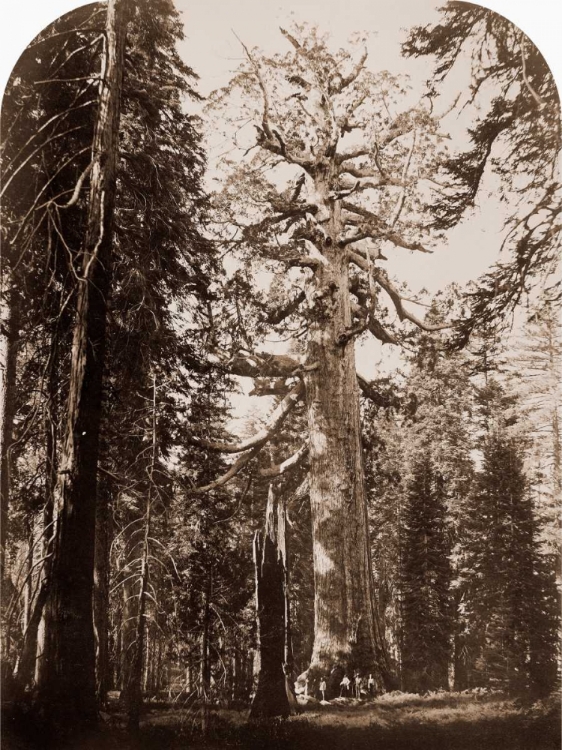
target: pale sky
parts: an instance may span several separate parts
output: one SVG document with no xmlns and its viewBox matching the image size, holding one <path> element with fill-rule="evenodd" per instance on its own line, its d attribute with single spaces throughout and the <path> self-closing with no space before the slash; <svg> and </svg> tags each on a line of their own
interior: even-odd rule
<svg viewBox="0 0 562 750">
<path fill-rule="evenodd" d="M 413 101 L 417 101 L 431 72 L 431 64 L 426 59 L 404 59 L 400 53 L 400 45 L 406 34 L 405 30 L 417 24 L 424 25 L 436 20 L 441 2 L 433 0 L 395 0 L 391 3 L 374 0 L 358 0 L 334 3 L 327 0 L 307 0 L 295 2 L 244 0 L 228 3 L 218 0 L 195 4 L 189 0 L 176 0 L 176 6 L 182 13 L 186 37 L 179 50 L 187 63 L 193 66 L 200 77 L 198 89 L 205 96 L 215 89 L 227 85 L 234 71 L 244 57 L 238 37 L 250 48 L 256 46 L 269 53 L 287 50 L 288 43 L 279 32 L 279 27 L 288 28 L 292 21 L 314 23 L 323 31 L 330 32 L 335 47 L 344 46 L 353 32 L 369 30 L 370 34 L 368 66 L 374 71 L 387 69 L 393 74 L 408 74 L 413 90 Z M 436 248 L 432 256 L 397 248 L 393 250 L 385 267 L 401 281 L 406 281 L 414 292 L 426 288 L 431 292 L 437 292 L 452 281 L 463 284 L 481 275 L 497 258 L 497 250 L 501 240 L 502 218 L 499 206 L 492 200 L 478 206 L 471 218 L 449 233 L 447 242 Z M 400 364 L 400 354 L 396 347 L 382 347 L 378 341 L 356 346 L 358 371 L 369 379 Z M 235 398 L 235 414 L 241 417 L 249 405 L 246 399 Z M 226 146 L 213 147 L 211 138 L 209 153 L 211 169 L 218 150 L 222 152 Z M 450 101 L 454 98 L 462 82 L 454 82 L 450 87 Z M 423 317 L 424 308 L 410 305 L 415 312 Z M 457 126 L 449 121 L 448 125 L 454 130 Z"/>
<path fill-rule="evenodd" d="M 288 26 L 292 19 L 317 23 L 320 28 L 331 33 L 335 42 L 343 46 L 352 32 L 366 30 L 375 33 L 371 39 L 369 64 L 375 69 L 387 69 L 394 73 L 409 73 L 414 87 L 428 76 L 428 66 L 424 60 L 406 60 L 401 57 L 399 45 L 406 29 L 414 25 L 431 23 L 437 16 L 436 8 L 444 4 L 445 0 L 174 0 L 184 19 L 186 38 L 181 48 L 182 55 L 200 76 L 200 90 L 203 95 L 227 83 L 241 56 L 240 46 L 233 31 L 249 46 L 259 46 L 269 51 L 283 49 L 284 40 L 279 33 L 278 26 Z M 495 258 L 494 248 L 498 245 L 497 233 L 502 223 L 494 201 L 486 201 L 471 219 L 451 233 L 448 245 L 430 257 L 403 251 L 389 267 L 396 275 L 406 279 L 413 288 L 426 287 L 433 291 L 453 280 L 463 283 L 481 274 Z M 0 86 L 2 86 L 21 49 L 50 21 L 58 15 L 82 4 L 76 0 L 19 0 L 3 4 L 0 13 Z M 489 0 L 486 4 L 518 23 L 539 45 L 561 81 L 562 58 L 559 33 L 562 23 L 562 3 L 551 0 Z"/>
<path fill-rule="evenodd" d="M 258 46 L 268 52 L 284 51 L 286 42 L 279 32 L 279 26 L 288 27 L 292 20 L 315 23 L 324 31 L 328 31 L 338 46 L 344 46 L 351 32 L 368 30 L 371 34 L 368 65 L 374 70 L 388 69 L 393 74 L 407 73 L 415 90 L 419 90 L 431 71 L 426 60 L 404 60 L 400 54 L 400 44 L 405 36 L 405 29 L 417 24 L 425 25 L 437 19 L 437 8 L 445 3 L 431 0 L 299 0 L 174 0 L 185 24 L 186 38 L 179 49 L 185 60 L 200 75 L 199 90 L 204 95 L 226 84 L 242 57 L 237 35 L 250 47 Z M 481 275 L 497 258 L 502 220 L 500 209 L 494 200 L 484 200 L 471 217 L 450 233 L 447 242 L 430 256 L 397 248 L 388 264 L 388 270 L 400 280 L 406 280 L 414 291 L 425 287 L 434 292 L 454 280 L 462 284 Z M 19 43 L 21 48 L 47 23 L 61 13 L 81 4 L 75 0 L 19 0 L 2 8 L 0 86 L 18 56 L 8 51 L 11 43 L 20 38 L 27 41 Z M 550 0 L 491 0 L 487 5 L 503 12 L 520 25 L 535 41 L 544 40 L 543 52 L 549 61 L 560 59 L 559 33 L 561 4 Z M 375 377 L 379 349 L 363 348 L 358 354 L 358 369 L 368 377 Z"/>
<path fill-rule="evenodd" d="M 180 48 L 181 54 L 200 76 L 199 89 L 203 96 L 227 84 L 233 72 L 243 58 L 241 47 L 236 35 L 249 47 L 257 46 L 269 53 L 286 50 L 288 44 L 279 31 L 279 27 L 288 27 L 292 20 L 317 24 L 321 30 L 329 32 L 337 46 L 344 46 L 352 32 L 368 30 L 372 34 L 367 65 L 374 70 L 389 70 L 392 74 L 409 74 L 416 99 L 430 74 L 431 66 L 426 59 L 404 59 L 400 53 L 400 45 L 406 34 L 405 29 L 417 24 L 425 25 L 437 19 L 440 0 L 394 0 L 385 3 L 380 0 L 354 0 L 350 2 L 331 2 L 327 0 L 302 0 L 298 2 L 280 2 L 276 0 L 239 0 L 232 2 L 217 0 L 195 3 L 190 0 L 175 0 L 184 21 L 186 37 Z M 463 283 L 479 276 L 496 259 L 502 222 L 498 207 L 492 200 L 477 208 L 474 216 L 450 234 L 449 242 L 430 256 L 397 249 L 388 265 L 389 270 L 416 290 L 425 287 L 435 292 L 452 281 Z M 211 165 L 217 150 L 211 148 L 209 154 Z M 453 84 L 450 89 L 453 98 L 457 88 Z"/>
</svg>

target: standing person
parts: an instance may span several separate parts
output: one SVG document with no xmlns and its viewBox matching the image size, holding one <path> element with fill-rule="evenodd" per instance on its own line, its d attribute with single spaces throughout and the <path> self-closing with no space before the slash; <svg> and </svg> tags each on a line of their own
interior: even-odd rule
<svg viewBox="0 0 562 750">
<path fill-rule="evenodd" d="M 372 697 L 374 696 L 375 686 L 375 681 L 371 673 L 369 676 L 367 683 L 367 687 L 369 696 Z"/>
<path fill-rule="evenodd" d="M 327 685 L 326 680 L 324 676 L 322 676 L 320 682 L 319 689 L 322 696 L 322 701 L 324 701 L 325 703 L 326 697 L 325 699 L 325 694 L 327 687 Z"/>
<path fill-rule="evenodd" d="M 345 697 L 349 697 L 349 687 L 351 682 L 347 674 L 344 674 L 344 676 L 340 684 L 341 687 L 340 692 L 340 697 L 342 697 L 345 692 Z"/>
<path fill-rule="evenodd" d="M 354 678 L 355 688 L 355 697 L 358 699 L 362 698 L 361 697 L 362 678 L 359 673 L 358 670 L 355 674 L 355 680 Z"/>
</svg>

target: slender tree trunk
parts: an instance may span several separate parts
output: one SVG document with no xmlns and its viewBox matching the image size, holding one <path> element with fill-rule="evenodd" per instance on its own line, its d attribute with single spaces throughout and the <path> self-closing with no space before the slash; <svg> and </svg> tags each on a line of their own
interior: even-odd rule
<svg viewBox="0 0 562 750">
<path fill-rule="evenodd" d="M 32 623 L 38 622 L 28 634 L 31 649 L 34 645 L 37 656 L 35 667 L 35 682 L 40 685 L 44 661 L 45 627 L 43 613 L 47 598 L 49 583 L 49 577 L 51 573 L 54 530 L 53 525 L 54 515 L 55 493 L 58 469 L 57 451 L 58 433 L 58 417 L 59 333 L 56 329 L 52 336 L 48 369 L 48 397 L 46 407 L 44 428 L 45 432 L 45 454 L 46 458 L 45 477 L 45 503 L 43 513 L 43 538 L 42 555 L 46 560 L 41 574 L 42 578 L 40 590 L 35 608 L 39 616 L 38 621 L 33 618 Z"/>
<path fill-rule="evenodd" d="M 150 503 L 147 503 L 147 513 L 139 579 L 138 609 L 135 632 L 135 639 L 132 651 L 128 656 L 131 661 L 126 688 L 126 699 L 125 703 L 128 716 L 128 729 L 134 731 L 138 731 L 142 706 L 143 667 L 145 650 L 146 634 L 145 620 L 148 583 L 148 539 L 150 532 Z"/>
<path fill-rule="evenodd" d="M 109 689 L 109 666 L 108 643 L 109 617 L 109 593 L 110 551 L 112 536 L 109 491 L 107 486 L 103 486 L 98 495 L 96 509 L 96 529 L 95 552 L 94 587 L 93 605 L 94 611 L 94 631 L 96 646 L 96 673 L 97 695 L 100 705 L 104 705 L 107 699 L 107 693 Z"/>
<path fill-rule="evenodd" d="M 211 678 L 210 659 L 210 606 L 212 597 L 213 583 L 213 571 L 211 566 L 208 572 L 205 594 L 203 617 L 203 628 L 201 640 L 200 684 L 201 686 L 201 713 L 202 711 L 201 730 L 203 735 L 207 736 L 209 732 L 210 726 L 209 703 Z"/>
<path fill-rule="evenodd" d="M 124 0 L 109 0 L 97 119 L 93 142 L 87 231 L 83 248 L 82 279 L 79 283 L 74 326 L 66 425 L 56 495 L 56 534 L 53 547 L 52 574 L 45 610 L 44 666 L 39 687 L 39 699 L 52 723 L 69 732 L 97 724 L 95 656 L 92 603 L 94 568 L 96 491 L 106 323 L 107 300 L 110 288 L 112 225 L 115 194 L 115 175 L 118 145 L 121 91 L 125 37 Z"/>
<path fill-rule="evenodd" d="M 231 703 L 234 704 L 237 698 L 237 681 L 238 677 L 237 662 L 237 652 L 236 647 L 234 644 L 232 651 L 230 659 L 230 686 L 229 695 Z"/>
<path fill-rule="evenodd" d="M 125 687 L 125 703 L 128 716 L 128 729 L 135 732 L 139 729 L 142 706 L 143 670 L 145 655 L 147 634 L 146 621 L 146 606 L 149 578 L 149 547 L 151 530 L 152 510 L 152 501 L 154 474 L 157 456 L 157 440 L 156 429 L 157 423 L 156 380 L 154 376 L 153 381 L 151 444 L 152 443 L 151 459 L 148 468 L 148 483 L 146 499 L 146 506 L 141 550 L 140 571 L 138 583 L 138 598 L 136 626 L 132 652 L 129 656 L 130 662 L 130 667 L 127 672 L 127 683 Z"/>
<path fill-rule="evenodd" d="M 124 533 L 125 541 L 125 553 L 126 565 L 121 574 L 125 576 L 122 586 L 122 609 L 121 626 L 119 630 L 120 644 L 120 701 L 126 707 L 128 700 L 127 692 L 131 683 L 132 654 L 135 647 L 136 629 L 138 618 L 139 593 L 138 588 L 139 579 L 135 570 L 135 565 L 141 551 L 141 547 L 138 541 L 138 528 L 129 522 L 126 526 Z"/>
<path fill-rule="evenodd" d="M 467 658 L 465 626 L 459 611 L 462 592 L 461 588 L 456 590 L 453 597 L 453 616 L 454 620 L 453 641 L 453 689 L 458 692 L 468 688 Z"/>
<path fill-rule="evenodd" d="M 122 691 L 123 687 L 123 671 L 122 667 L 123 659 L 123 622 L 124 618 L 123 613 L 123 603 L 117 611 L 112 629 L 115 634 L 115 641 L 113 667 L 113 684 L 118 690 Z"/>
<path fill-rule="evenodd" d="M 188 696 L 192 693 L 193 687 L 193 681 L 192 658 L 189 654 L 186 669 L 186 693 Z M 161 655 L 159 652 L 159 664 L 161 664 Z M 161 667 L 159 667 L 159 676 L 161 673 Z M 159 678 L 160 682 L 161 684 L 161 678 Z"/>
<path fill-rule="evenodd" d="M 40 646 L 39 629 L 48 593 L 48 577 L 43 574 L 41 578 L 39 589 L 34 601 L 24 635 L 23 643 L 14 674 L 16 690 L 15 700 L 19 700 L 23 698 L 25 691 L 32 682 L 34 675 L 39 675 L 41 671 L 37 668 L 38 650 Z"/>
<path fill-rule="evenodd" d="M 53 547 L 53 517 L 54 495 L 57 473 L 57 422 L 58 418 L 57 403 L 58 375 L 58 333 L 56 330 L 51 339 L 47 384 L 48 396 L 44 424 L 46 465 L 45 470 L 45 502 L 42 516 L 41 543 L 40 557 L 45 560 L 38 574 L 38 589 L 34 598 L 14 676 L 19 696 L 23 697 L 24 692 L 32 684 L 34 677 L 36 683 L 40 683 L 41 671 L 43 666 L 44 632 L 42 620 L 48 594 L 52 562 L 51 558 Z"/>
<path fill-rule="evenodd" d="M 155 656 L 154 681 L 154 685 L 153 688 L 156 693 L 158 693 L 160 689 L 162 680 L 162 659 L 163 645 L 161 635 L 157 633 L 157 644 Z"/>
<path fill-rule="evenodd" d="M 28 626 L 30 618 L 33 601 L 33 569 L 35 542 L 35 520 L 33 516 L 28 519 L 26 524 L 27 536 L 27 551 L 25 559 L 26 568 L 25 583 L 23 595 L 23 609 L 22 628 L 25 632 Z"/>
<path fill-rule="evenodd" d="M 20 318 L 18 296 L 10 286 L 11 280 L 7 273 L 2 279 L 2 302 L 0 318 L 0 432 L 0 580 L 3 584 L 6 570 L 6 547 L 9 518 L 10 473 L 11 451 L 16 403 L 15 393 L 16 385 L 16 370 L 19 339 Z"/>
<path fill-rule="evenodd" d="M 326 260 L 316 269 L 316 305 L 310 326 L 307 363 L 311 369 L 305 375 L 307 413 L 309 433 L 310 481 L 315 592 L 315 625 L 313 650 L 308 678 L 316 680 L 322 675 L 328 677 L 328 696 L 334 696 L 344 672 L 351 673 L 356 669 L 372 674 L 387 688 L 394 686 L 384 647 L 376 632 L 372 573 L 361 439 L 359 399 L 353 342 L 340 343 L 342 333 L 351 327 L 348 261 L 345 250 L 337 245 L 343 233 L 340 202 L 328 198 L 328 175 L 319 175 L 316 180 L 316 194 L 323 198 L 330 215 L 322 251 Z"/>
<path fill-rule="evenodd" d="M 288 665 L 292 668 L 294 662 L 292 636 L 291 613 L 290 584 L 289 557 L 289 550 L 287 532 L 287 522 L 286 503 L 284 498 L 279 498 L 277 504 L 277 528 L 278 550 L 283 566 L 284 578 L 283 583 L 284 605 L 284 663 Z"/>
<path fill-rule="evenodd" d="M 552 416 L 553 454 L 553 479 L 554 495 L 555 501 L 559 504 L 562 497 L 562 452 L 559 414 L 558 411 L 558 404 L 555 403 Z M 559 541 L 558 548 L 558 554 L 554 556 L 554 565 L 556 577 L 559 585 L 562 578 L 562 517 L 558 511 L 558 537 Z"/>
</svg>

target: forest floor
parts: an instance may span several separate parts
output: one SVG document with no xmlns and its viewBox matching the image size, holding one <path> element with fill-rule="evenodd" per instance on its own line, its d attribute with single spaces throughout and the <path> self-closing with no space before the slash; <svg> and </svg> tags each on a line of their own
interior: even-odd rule
<svg viewBox="0 0 562 750">
<path fill-rule="evenodd" d="M 230 750 L 368 750 L 559 750 L 561 745 L 560 718 L 560 700 L 558 696 L 534 703 L 506 698 L 498 695 L 446 693 L 424 696 L 394 693 L 366 702 L 344 700 L 327 705 L 309 704 L 302 713 L 289 719 L 247 723 L 247 711 L 211 710 L 209 735 L 205 741 L 199 732 L 200 712 L 176 707 L 150 707 L 143 717 L 140 734 L 135 739 L 123 731 L 124 717 L 116 711 L 106 715 L 104 729 L 95 740 L 71 744 L 72 750 Z M 46 744 L 32 744 L 14 736 L 4 722 L 2 744 L 3 750 L 27 750 L 31 748 L 46 748 Z"/>
</svg>

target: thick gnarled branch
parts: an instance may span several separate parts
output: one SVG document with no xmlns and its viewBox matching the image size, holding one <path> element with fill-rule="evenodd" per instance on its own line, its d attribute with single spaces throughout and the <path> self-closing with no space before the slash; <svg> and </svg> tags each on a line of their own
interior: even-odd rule
<svg viewBox="0 0 562 750">
<path fill-rule="evenodd" d="M 255 352 L 251 353 L 241 351 L 228 359 L 215 354 L 218 366 L 225 372 L 235 376 L 256 378 L 265 377 L 275 378 L 280 377 L 289 377 L 299 370 L 301 363 L 297 360 L 287 355 L 277 355 L 264 352 Z"/>
<path fill-rule="evenodd" d="M 357 253 L 349 250 L 349 258 L 355 265 L 368 273 L 371 272 L 374 279 L 384 290 L 388 295 L 393 303 L 400 321 L 408 320 L 414 324 L 419 328 L 427 332 L 434 332 L 451 328 L 450 324 L 430 324 L 422 321 L 404 307 L 402 297 L 396 286 L 391 282 L 387 275 L 382 269 L 374 267 L 370 269 L 367 260 Z"/>
<path fill-rule="evenodd" d="M 284 305 L 268 312 L 266 320 L 270 325 L 276 325 L 282 322 L 293 314 L 299 307 L 306 298 L 306 295 L 304 291 L 300 291 L 294 298 Z"/>
<path fill-rule="evenodd" d="M 280 463 L 261 470 L 258 472 L 261 477 L 276 477 L 282 475 L 294 467 L 300 464 L 306 456 L 308 452 L 308 445 L 305 443 L 291 456 Z"/>
<path fill-rule="evenodd" d="M 194 487 L 191 491 L 197 494 L 202 494 L 219 488 L 223 486 L 233 479 L 259 452 L 262 446 L 259 446 L 250 451 L 243 453 L 225 474 L 207 485 L 198 487 Z"/>
<path fill-rule="evenodd" d="M 237 444 L 233 444 L 215 441 L 209 441 L 202 438 L 196 438 L 192 437 L 188 438 L 191 443 L 210 450 L 227 453 L 241 453 L 255 448 L 259 448 L 266 444 L 279 429 L 302 395 L 304 387 L 300 380 L 283 399 L 273 411 L 266 421 L 265 425 L 252 436 Z"/>
<path fill-rule="evenodd" d="M 362 54 L 360 59 L 349 74 L 333 81 L 330 85 L 330 93 L 340 93 L 357 79 L 364 67 L 368 56 L 367 50 L 365 49 Z"/>
</svg>

